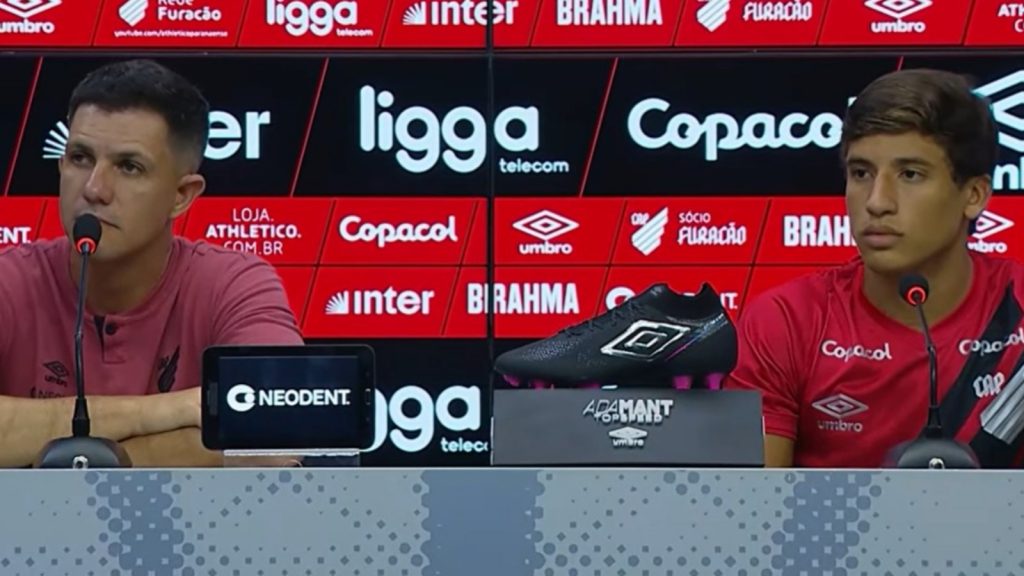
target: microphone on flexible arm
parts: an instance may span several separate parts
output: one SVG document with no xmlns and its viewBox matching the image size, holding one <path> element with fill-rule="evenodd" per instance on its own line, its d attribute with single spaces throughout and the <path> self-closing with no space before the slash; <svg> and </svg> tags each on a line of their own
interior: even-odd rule
<svg viewBox="0 0 1024 576">
<path fill-rule="evenodd" d="M 34 468 L 120 468 L 132 466 L 131 459 L 121 445 L 109 439 L 90 436 L 90 422 L 85 391 L 82 342 L 85 299 L 87 284 L 87 269 L 90 256 L 96 251 L 102 232 L 101 222 L 94 215 L 86 214 L 75 219 L 72 236 L 75 250 L 81 255 L 81 268 L 74 338 L 74 353 L 76 396 L 72 421 L 72 436 L 51 440 L 39 454 L 34 464 Z"/>
<path fill-rule="evenodd" d="M 912 273 L 903 276 L 900 280 L 899 288 L 901 297 L 916 309 L 923 332 L 929 363 L 929 399 L 927 423 L 922 437 L 900 444 L 889 453 L 886 466 L 904 469 L 924 468 L 931 469 L 976 469 L 980 467 L 976 455 L 970 447 L 952 438 L 945 438 L 942 427 L 938 397 L 937 366 L 937 356 L 923 308 L 929 293 L 928 281 L 921 275 Z"/>
</svg>

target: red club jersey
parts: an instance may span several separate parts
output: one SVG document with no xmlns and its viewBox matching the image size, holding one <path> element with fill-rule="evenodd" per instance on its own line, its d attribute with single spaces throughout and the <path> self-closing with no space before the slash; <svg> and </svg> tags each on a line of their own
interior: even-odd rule
<svg viewBox="0 0 1024 576">
<path fill-rule="evenodd" d="M 851 467 L 872 468 L 881 466 L 890 448 L 921 435 L 927 419 L 929 367 L 922 332 L 886 317 L 862 294 L 863 265 L 858 257 L 847 264 L 805 276 L 765 292 L 748 304 L 739 320 L 739 354 L 737 366 L 724 382 L 726 388 L 762 391 L 766 433 L 795 439 L 794 465 L 804 467 Z M 1024 295 L 1024 266 L 1017 262 L 971 252 L 975 272 L 969 294 L 953 313 L 930 327 L 937 354 L 939 395 L 944 432 L 970 445 L 987 469 L 1021 465 L 1024 421 L 1024 332 L 1021 303 Z"/>
</svg>

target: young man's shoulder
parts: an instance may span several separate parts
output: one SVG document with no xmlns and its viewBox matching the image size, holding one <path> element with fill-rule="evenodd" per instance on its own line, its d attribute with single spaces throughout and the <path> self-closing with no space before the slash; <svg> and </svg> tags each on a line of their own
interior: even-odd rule
<svg viewBox="0 0 1024 576">
<path fill-rule="evenodd" d="M 809 318 L 825 314 L 830 302 L 836 300 L 849 302 L 853 294 L 863 265 L 858 257 L 845 263 L 808 272 L 767 289 L 753 297 L 745 306 L 742 316 L 749 316 L 753 319 L 770 321 L 782 315 L 798 318 Z"/>
<path fill-rule="evenodd" d="M 1003 284 L 1013 282 L 1019 294 L 1024 292 L 1024 262 L 1011 257 L 1003 256 L 995 256 L 987 254 L 972 252 L 972 257 L 978 266 L 978 273 L 990 280 L 984 284 L 996 282 Z"/>
</svg>

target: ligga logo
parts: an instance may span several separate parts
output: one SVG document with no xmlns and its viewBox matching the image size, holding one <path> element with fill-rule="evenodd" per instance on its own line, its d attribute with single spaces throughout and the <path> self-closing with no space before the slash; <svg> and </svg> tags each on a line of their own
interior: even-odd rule
<svg viewBox="0 0 1024 576">
<path fill-rule="evenodd" d="M 388 401 L 379 390 L 375 390 L 375 433 L 373 445 L 366 451 L 376 451 L 387 438 L 398 450 L 409 453 L 421 452 L 430 445 L 435 435 L 435 422 L 448 432 L 478 431 L 482 425 L 480 388 L 476 386 L 451 386 L 443 390 L 435 401 L 431 394 L 419 386 L 406 386 L 397 390 Z M 441 437 L 440 447 L 444 453 L 474 453 L 487 452 L 489 448 L 488 442 L 467 440 L 460 436 L 445 435 Z M 388 432 L 389 421 L 396 428 Z M 411 411 L 407 413 L 406 404 L 410 405 Z"/>
<path fill-rule="evenodd" d="M 279 0 L 266 0 L 266 24 L 273 26 L 283 26 L 286 32 L 293 37 L 302 37 L 310 33 L 319 37 L 335 36 L 366 37 L 373 35 L 373 30 L 354 28 L 358 23 L 358 3 L 354 0 L 341 0 L 332 4 L 326 0 L 317 0 L 308 4 L 303 0 L 292 0 L 286 3 Z"/>
<path fill-rule="evenodd" d="M 375 87 L 367 85 L 360 89 L 359 100 L 360 148 L 367 153 L 376 150 L 389 152 L 397 146 L 395 158 L 407 172 L 423 173 L 433 169 L 440 160 L 453 171 L 465 174 L 477 170 L 483 163 L 486 153 L 486 124 L 481 112 L 469 106 L 458 106 L 439 117 L 434 111 L 422 106 L 411 106 L 395 114 L 390 111 L 395 102 L 395 95 L 388 90 L 378 91 Z M 497 114 L 493 128 L 498 145 L 507 152 L 536 152 L 540 145 L 540 126 L 538 107 L 509 106 Z M 541 161 L 504 157 L 499 159 L 499 171 L 506 174 L 529 173 L 567 173 L 570 169 L 569 163 L 564 161 Z"/>
</svg>

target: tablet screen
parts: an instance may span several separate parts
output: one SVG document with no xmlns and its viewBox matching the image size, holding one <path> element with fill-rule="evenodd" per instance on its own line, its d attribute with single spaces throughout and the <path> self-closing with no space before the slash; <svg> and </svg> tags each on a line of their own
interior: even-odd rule
<svg viewBox="0 0 1024 576">
<path fill-rule="evenodd" d="M 222 357 L 217 360 L 217 435 L 219 445 L 224 449 L 305 448 L 359 448 L 363 441 L 360 437 L 364 428 L 365 402 L 360 361 L 357 356 L 247 356 L 243 357 Z"/>
</svg>

